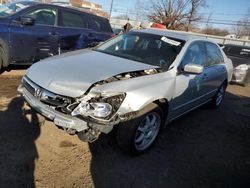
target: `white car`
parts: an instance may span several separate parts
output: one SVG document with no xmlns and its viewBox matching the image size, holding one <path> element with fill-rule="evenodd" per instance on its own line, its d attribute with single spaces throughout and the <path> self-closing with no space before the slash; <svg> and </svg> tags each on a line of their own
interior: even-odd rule
<svg viewBox="0 0 250 188">
<path fill-rule="evenodd" d="M 233 76 L 231 81 L 234 83 L 236 83 L 242 85 L 247 85 L 250 80 L 250 47 L 248 46 L 243 46 L 228 44 L 224 44 L 223 46 L 223 50 L 228 57 L 229 58 L 231 59 L 234 67 Z"/>
<path fill-rule="evenodd" d="M 75 133 L 84 141 L 92 142 L 97 139 L 100 133 L 109 133 L 117 125 L 117 142 L 124 150 L 134 153 L 142 153 L 150 147 L 156 138 L 161 127 L 165 127 L 168 123 L 180 116 L 210 101 L 216 107 L 221 104 L 228 83 L 231 79 L 233 67 L 231 62 L 217 44 L 208 40 L 161 30 L 148 29 L 148 30 L 132 31 L 114 38 L 100 45 L 94 49 L 82 50 L 64 54 L 40 61 L 29 68 L 18 90 L 30 105 L 38 112 L 71 134 Z"/>
</svg>

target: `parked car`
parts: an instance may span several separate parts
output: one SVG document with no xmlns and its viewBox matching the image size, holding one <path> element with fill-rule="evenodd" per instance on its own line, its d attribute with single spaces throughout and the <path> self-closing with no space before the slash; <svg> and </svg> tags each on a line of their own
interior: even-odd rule
<svg viewBox="0 0 250 188">
<path fill-rule="evenodd" d="M 136 30 L 118 36 L 102 44 L 95 48 L 76 51 L 49 58 L 31 66 L 23 78 L 18 90 L 28 103 L 38 112 L 71 134 L 76 133 L 82 141 L 92 142 L 97 139 L 100 133 L 108 133 L 117 125 L 117 142 L 122 149 L 134 153 L 142 153 L 150 147 L 156 138 L 161 127 L 165 127 L 168 123 L 182 115 L 208 102 L 217 108 L 221 104 L 228 83 L 231 79 L 233 67 L 231 62 L 217 44 L 205 39 L 201 39 L 183 34 L 178 34 L 167 31 L 151 29 L 147 30 Z"/>
<path fill-rule="evenodd" d="M 49 4 L 45 4 L 31 1 L 23 2 L 18 1 L 0 6 L 0 68 L 9 66 L 11 64 L 30 64 L 44 58 L 65 52 L 87 47 L 95 43 L 109 39 L 114 34 L 108 20 L 104 18 L 72 8 L 65 7 Z"/>
<path fill-rule="evenodd" d="M 243 46 L 228 44 L 224 44 L 223 46 L 223 50 L 227 56 L 231 59 L 234 67 L 232 82 L 237 83 L 243 85 L 247 84 L 249 82 L 250 72 L 250 46 Z"/>
</svg>

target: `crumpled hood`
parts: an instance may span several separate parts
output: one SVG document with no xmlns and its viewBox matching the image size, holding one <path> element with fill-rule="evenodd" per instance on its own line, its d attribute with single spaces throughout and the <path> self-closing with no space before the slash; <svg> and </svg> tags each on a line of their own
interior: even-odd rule
<svg viewBox="0 0 250 188">
<path fill-rule="evenodd" d="M 104 80 L 118 74 L 133 71 L 151 69 L 157 67 L 118 57 L 95 51 L 87 50 L 80 50 L 76 51 L 49 58 L 41 61 L 31 66 L 28 70 L 26 75 L 35 83 L 40 86 L 54 93 L 66 96 L 74 97 L 78 97 L 84 94 L 91 85 L 99 81 Z"/>
</svg>

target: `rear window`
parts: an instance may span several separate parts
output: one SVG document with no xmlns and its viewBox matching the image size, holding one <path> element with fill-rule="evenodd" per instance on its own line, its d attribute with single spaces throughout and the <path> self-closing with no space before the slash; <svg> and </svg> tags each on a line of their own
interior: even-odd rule
<svg viewBox="0 0 250 188">
<path fill-rule="evenodd" d="M 95 17 L 93 15 L 92 19 L 93 27 L 98 31 L 110 33 L 112 33 L 112 29 L 108 21 L 109 20 L 103 19 L 105 18 Z"/>
<path fill-rule="evenodd" d="M 250 48 L 242 46 L 243 47 L 239 46 L 224 46 L 223 50 L 226 54 L 226 55 L 238 57 L 244 58 L 248 59 L 250 56 Z"/>
</svg>

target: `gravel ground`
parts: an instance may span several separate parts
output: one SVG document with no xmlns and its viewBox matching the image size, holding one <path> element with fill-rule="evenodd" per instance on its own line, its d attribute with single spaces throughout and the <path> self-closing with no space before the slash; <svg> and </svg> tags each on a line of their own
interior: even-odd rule
<svg viewBox="0 0 250 188">
<path fill-rule="evenodd" d="M 23 99 L 17 96 L 16 89 L 25 70 L 17 70 L 0 75 L 0 187 L 109 187 L 162 187 L 177 188 L 181 187 L 200 188 L 224 188 L 235 187 L 239 188 L 250 187 L 250 86 L 244 87 L 233 85 L 229 86 L 223 105 L 218 110 L 212 110 L 207 106 L 202 107 L 175 121 L 162 131 L 154 146 L 150 151 L 143 155 L 135 157 L 129 156 L 121 152 L 114 142 L 113 133 L 109 135 L 102 135 L 99 140 L 91 144 L 82 142 L 75 136 L 68 135 L 48 121 L 42 127 L 38 126 L 38 118 L 35 112 L 25 105 Z"/>
</svg>

